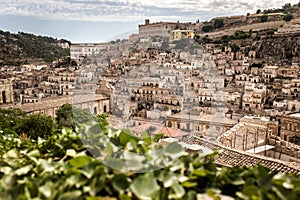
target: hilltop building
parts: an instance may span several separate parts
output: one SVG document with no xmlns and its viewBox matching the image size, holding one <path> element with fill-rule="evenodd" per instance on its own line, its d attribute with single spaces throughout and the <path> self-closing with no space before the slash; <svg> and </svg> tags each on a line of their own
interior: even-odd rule
<svg viewBox="0 0 300 200">
<path fill-rule="evenodd" d="M 148 38 L 152 36 L 157 36 L 169 38 L 170 34 L 171 31 L 180 29 L 183 30 L 189 29 L 189 27 L 193 26 L 192 23 L 188 23 L 172 22 L 164 22 L 150 23 L 150 19 L 146 19 L 144 24 L 138 26 L 139 28 L 139 37 L 142 38 Z"/>
</svg>

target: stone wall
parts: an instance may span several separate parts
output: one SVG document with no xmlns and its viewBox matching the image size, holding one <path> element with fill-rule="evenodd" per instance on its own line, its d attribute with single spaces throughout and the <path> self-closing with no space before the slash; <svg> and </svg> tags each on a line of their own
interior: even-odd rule
<svg viewBox="0 0 300 200">
<path fill-rule="evenodd" d="M 13 108 L 18 108 L 24 111 L 29 114 L 43 114 L 48 115 L 52 117 L 55 117 L 56 110 L 63 105 L 68 103 L 76 106 L 83 109 L 88 109 L 94 114 L 100 114 L 110 112 L 110 102 L 109 97 L 98 94 L 94 94 L 92 98 L 88 98 L 87 95 L 80 95 L 82 96 L 77 95 L 75 98 L 70 96 L 65 96 L 47 99 L 42 99 L 40 102 L 23 104 L 15 105 L 11 105 L 1 106 L 1 108 L 3 108 L 7 109 L 12 107 Z"/>
<path fill-rule="evenodd" d="M 294 158 L 300 159 L 300 146 L 294 144 L 287 141 L 282 140 L 280 137 L 272 135 L 270 135 L 268 139 L 268 144 L 274 146 L 276 152 L 280 152 L 281 154 L 285 154 Z"/>
</svg>

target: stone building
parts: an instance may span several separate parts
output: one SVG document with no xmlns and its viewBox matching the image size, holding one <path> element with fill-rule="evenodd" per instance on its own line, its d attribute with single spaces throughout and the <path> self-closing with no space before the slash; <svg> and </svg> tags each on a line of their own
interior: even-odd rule
<svg viewBox="0 0 300 200">
<path fill-rule="evenodd" d="M 187 111 L 169 116 L 166 119 L 166 126 L 172 128 L 176 130 L 178 129 L 183 130 L 190 132 L 192 131 L 197 132 L 198 136 L 214 137 L 215 138 L 222 134 L 234 126 L 237 122 L 236 120 L 230 119 L 224 116 L 225 113 L 221 111 L 219 112 L 215 111 L 215 112 L 209 115 L 199 113 L 198 111 Z"/>
<path fill-rule="evenodd" d="M 0 79 L 0 105 L 3 104 L 7 104 L 12 103 L 14 102 L 13 93 L 13 85 L 11 81 L 11 80 L 6 79 L 2 79 L 1 81 Z"/>
<path fill-rule="evenodd" d="M 100 53 L 103 50 L 107 48 L 107 43 L 79 43 L 75 44 L 72 44 L 70 48 L 70 54 L 71 60 L 73 60 L 77 62 L 78 63 L 82 62 L 83 59 L 87 56 L 96 55 Z"/>
<path fill-rule="evenodd" d="M 169 38 L 170 34 L 170 33 L 172 30 L 181 29 L 185 29 L 191 25 L 191 23 L 187 23 L 171 22 L 164 22 L 150 23 L 149 19 L 145 19 L 145 24 L 139 25 L 139 37 L 142 38 L 148 38 L 153 36 L 157 36 Z"/>
<path fill-rule="evenodd" d="M 290 137 L 295 136 L 295 135 L 300 136 L 300 113 L 293 113 L 295 114 L 283 115 L 277 116 L 277 119 L 280 125 L 279 128 L 279 132 L 280 138 L 286 141 L 289 141 Z"/>
<path fill-rule="evenodd" d="M 264 65 L 263 70 L 262 76 L 264 83 L 268 83 L 272 80 L 270 79 L 273 79 L 277 77 L 278 69 L 280 67 L 276 66 L 265 66 Z"/>
<path fill-rule="evenodd" d="M 243 118 L 241 118 L 239 123 L 232 128 L 226 132 L 218 139 L 221 144 L 228 147 L 245 151 L 252 149 L 256 149 L 256 148 L 267 144 L 267 140 L 270 133 L 276 136 L 277 132 L 278 123 L 276 121 L 272 121 L 264 117 L 246 116 Z"/>
</svg>

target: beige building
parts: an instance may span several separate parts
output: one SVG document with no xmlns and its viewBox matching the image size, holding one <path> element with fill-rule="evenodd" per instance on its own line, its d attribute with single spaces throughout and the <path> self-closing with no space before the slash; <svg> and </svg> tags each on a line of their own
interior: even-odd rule
<svg viewBox="0 0 300 200">
<path fill-rule="evenodd" d="M 259 113 L 263 110 L 266 98 L 266 89 L 265 87 L 262 87 L 258 88 L 247 88 L 242 98 L 242 104 L 243 110 L 250 111 L 257 113 Z"/>
<path fill-rule="evenodd" d="M 171 42 L 180 40 L 185 39 L 194 39 L 195 35 L 195 32 L 192 30 L 174 30 L 170 32 L 169 42 L 170 41 Z"/>
<path fill-rule="evenodd" d="M 285 78 L 290 78 L 297 79 L 298 77 L 299 72 L 300 70 L 299 66 L 288 66 L 286 67 L 282 67 L 278 68 L 278 77 Z"/>
<path fill-rule="evenodd" d="M 280 67 L 276 66 L 264 66 L 263 68 L 262 77 L 264 81 L 264 83 L 269 83 L 271 79 L 276 78 L 278 73 L 278 68 Z"/>
<path fill-rule="evenodd" d="M 71 60 L 73 60 L 79 63 L 87 56 L 96 55 L 98 54 L 103 50 L 107 48 L 107 43 L 78 43 L 76 44 L 72 44 L 70 48 L 70 54 Z"/>
</svg>

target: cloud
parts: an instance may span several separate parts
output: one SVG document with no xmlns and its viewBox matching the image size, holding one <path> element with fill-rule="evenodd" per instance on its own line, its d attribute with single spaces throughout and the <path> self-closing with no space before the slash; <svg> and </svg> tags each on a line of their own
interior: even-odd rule
<svg viewBox="0 0 300 200">
<path fill-rule="evenodd" d="M 140 21 L 146 18 L 150 18 L 152 20 L 193 20 L 214 17 L 212 16 L 245 14 L 248 12 L 255 12 L 258 8 L 263 9 L 280 7 L 284 4 L 289 2 L 296 4 L 297 0 L 290 1 L 288 0 L 263 0 L 257 1 L 241 0 L 237 1 L 231 0 L 163 0 L 165 1 L 157 0 L 49 0 L 45 1 L 29 0 L 0 0 L 0 14 L 6 14 L 24 16 L 33 16 L 45 19 L 69 20 L 84 21 L 109 22 L 119 22 Z"/>
</svg>

